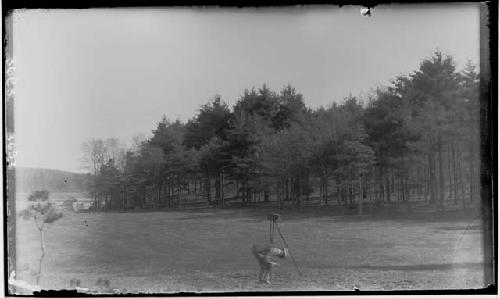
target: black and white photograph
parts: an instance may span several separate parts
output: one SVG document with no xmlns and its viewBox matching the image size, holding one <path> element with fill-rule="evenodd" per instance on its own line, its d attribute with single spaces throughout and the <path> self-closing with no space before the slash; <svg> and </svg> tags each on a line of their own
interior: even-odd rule
<svg viewBox="0 0 500 298">
<path fill-rule="evenodd" d="M 5 228 L 7 295 L 31 295 L 52 290 L 93 295 L 202 294 L 344 293 L 479 290 L 496 288 L 493 188 L 491 149 L 490 103 L 491 87 L 488 10 L 484 3 L 381 4 L 371 8 L 357 5 L 307 5 L 264 7 L 124 7 L 76 9 L 12 9 L 5 17 L 4 102 Z"/>
</svg>

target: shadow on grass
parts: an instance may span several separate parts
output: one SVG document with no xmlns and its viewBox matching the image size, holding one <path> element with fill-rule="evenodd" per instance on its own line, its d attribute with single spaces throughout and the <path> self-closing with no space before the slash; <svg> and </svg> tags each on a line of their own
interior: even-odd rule
<svg viewBox="0 0 500 298">
<path fill-rule="evenodd" d="M 467 262 L 465 263 L 434 263 L 430 264 L 408 265 L 365 265 L 345 267 L 345 268 L 350 269 L 364 269 L 375 270 L 398 271 L 430 271 L 455 270 L 460 269 L 479 270 L 483 270 L 485 267 L 485 263 L 477 262 Z"/>
<path fill-rule="evenodd" d="M 429 223 L 450 222 L 462 222 L 476 219 L 481 220 L 481 215 L 473 210 L 462 210 L 440 211 L 412 212 L 391 212 L 384 210 L 383 211 L 369 212 L 363 215 L 348 215 L 327 219 L 318 219 L 318 221 L 326 222 L 362 222 L 385 221 L 389 220 L 394 221 L 421 222 Z M 458 230 L 466 228 L 461 226 L 456 228 Z"/>
<path fill-rule="evenodd" d="M 468 230 L 466 231 L 480 230 L 482 229 L 481 226 L 477 225 L 473 225 L 469 226 L 465 226 L 449 227 L 440 227 L 436 229 L 443 230 L 447 230 L 464 231 Z"/>
<path fill-rule="evenodd" d="M 358 215 L 356 209 L 345 208 L 344 206 L 332 206 L 293 208 L 286 207 L 282 209 L 272 206 L 249 206 L 242 207 L 182 209 L 140 210 L 127 211 L 134 213 L 160 212 L 180 216 L 172 219 L 179 220 L 214 219 L 233 219 L 245 222 L 258 222 L 267 221 L 267 216 L 272 213 L 276 213 L 280 214 L 280 221 L 309 221 L 313 220 L 326 223 L 335 222 L 362 222 L 385 221 L 389 220 L 402 221 L 424 222 L 428 223 L 437 222 L 462 222 L 466 220 L 481 219 L 480 212 L 476 209 L 467 209 L 440 211 L 413 211 L 409 212 L 384 208 L 366 208 L 363 215 Z M 468 228 L 469 230 L 474 229 L 478 229 L 477 225 Z M 107 211 L 111 213 L 124 211 Z M 456 227 L 455 229 L 459 230 L 463 227 Z M 442 228 L 445 229 L 454 229 L 452 228 Z"/>
</svg>

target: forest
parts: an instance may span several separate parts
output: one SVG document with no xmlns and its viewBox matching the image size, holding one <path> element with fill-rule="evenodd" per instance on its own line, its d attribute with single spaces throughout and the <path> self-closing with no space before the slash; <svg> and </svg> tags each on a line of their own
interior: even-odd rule
<svg viewBox="0 0 500 298">
<path fill-rule="evenodd" d="M 120 145 L 117 139 L 92 139 L 83 144 L 83 162 L 91 171 L 88 188 L 96 209 L 158 209 L 181 208 L 198 203 L 208 207 L 224 208 L 234 206 L 273 206 L 279 208 L 295 208 L 332 205 L 355 209 L 362 213 L 363 208 L 391 206 L 398 203 L 411 209 L 412 202 L 423 201 L 440 210 L 450 204 L 465 208 L 479 202 L 480 133 L 479 128 L 479 76 L 476 67 L 469 61 L 463 69 L 457 70 L 452 56 L 436 51 L 432 56 L 422 61 L 418 69 L 407 75 L 400 75 L 365 98 L 349 95 L 339 103 L 333 101 L 329 106 L 312 109 L 306 106 L 304 96 L 291 85 L 286 86 L 276 93 L 265 85 L 259 88 L 245 89 L 234 105 L 230 106 L 217 95 L 201 106 L 197 114 L 185 123 L 179 120 L 171 121 L 165 117 L 158 122 L 149 139 L 137 140 L 129 149 Z"/>
</svg>

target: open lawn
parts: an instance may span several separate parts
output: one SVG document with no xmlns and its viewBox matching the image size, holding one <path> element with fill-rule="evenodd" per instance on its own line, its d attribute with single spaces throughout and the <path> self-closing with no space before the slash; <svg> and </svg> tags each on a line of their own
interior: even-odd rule
<svg viewBox="0 0 500 298">
<path fill-rule="evenodd" d="M 481 288 L 486 286 L 482 253 L 481 221 L 473 212 L 452 213 L 402 214 L 388 218 L 381 215 L 340 216 L 325 208 L 320 210 L 281 211 L 280 227 L 302 272 L 298 274 L 291 261 L 278 259 L 281 264 L 274 273 L 272 285 L 257 284 L 257 264 L 250 252 L 251 244 L 269 242 L 269 225 L 265 216 L 272 210 L 259 209 L 245 210 L 235 209 L 196 211 L 80 213 L 67 211 L 62 219 L 46 229 L 46 257 L 41 285 L 45 289 L 69 288 L 69 280 L 76 277 L 82 281 L 82 287 L 94 287 L 98 278 L 109 279 L 112 287 L 129 292 L 216 291 L 317 290 L 350 291 L 355 286 L 363 290 L 446 289 L 455 288 Z M 34 282 L 28 271 L 37 268 L 37 259 L 40 255 L 38 234 L 33 222 L 17 219 L 17 278 Z M 276 234 L 275 242 L 282 243 Z"/>
</svg>

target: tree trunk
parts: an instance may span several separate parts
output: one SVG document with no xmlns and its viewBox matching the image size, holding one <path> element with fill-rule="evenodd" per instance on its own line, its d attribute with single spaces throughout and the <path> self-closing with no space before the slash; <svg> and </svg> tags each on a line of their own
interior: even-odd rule
<svg viewBox="0 0 500 298">
<path fill-rule="evenodd" d="M 353 187 L 354 187 L 352 179 L 352 171 L 349 171 L 349 188 L 350 194 L 349 201 L 349 205 L 352 205 L 354 202 L 354 191 Z"/>
<path fill-rule="evenodd" d="M 284 206 L 286 197 L 286 192 L 285 185 L 286 183 L 284 179 L 282 178 L 281 177 L 280 184 L 280 189 L 281 193 L 280 200 L 280 208 L 281 210 Z"/>
<path fill-rule="evenodd" d="M 469 195 L 471 204 L 473 202 L 474 194 L 474 183 L 475 179 L 474 174 L 474 161 L 473 150 L 474 152 L 473 146 L 473 142 L 471 142 L 469 148 L 469 155 L 470 153 L 469 163 L 470 179 L 469 188 L 470 193 Z"/>
<path fill-rule="evenodd" d="M 160 188 L 159 192 L 160 190 L 160 208 L 164 208 L 164 194 L 165 182 L 163 179 L 161 182 Z"/>
<path fill-rule="evenodd" d="M 391 194 L 390 178 L 388 177 L 386 177 L 386 189 L 385 187 L 386 192 L 387 204 L 390 205 L 391 203 L 391 198 L 392 192 Z"/>
<path fill-rule="evenodd" d="M 418 200 L 421 200 L 423 195 L 422 191 L 423 185 L 421 171 L 422 169 L 420 165 L 417 165 L 417 192 Z"/>
<path fill-rule="evenodd" d="M 289 178 L 288 175 L 285 181 L 285 201 L 289 201 L 290 197 L 289 184 Z"/>
<path fill-rule="evenodd" d="M 144 187 L 143 192 L 143 194 L 141 202 L 141 208 L 144 208 L 146 203 L 146 198 L 147 192 L 146 187 Z"/>
<path fill-rule="evenodd" d="M 216 203 L 219 204 L 220 202 L 220 172 L 218 171 L 216 171 L 215 176 L 215 197 Z"/>
<path fill-rule="evenodd" d="M 403 187 L 405 194 L 405 198 L 407 202 L 407 212 L 411 212 L 411 206 L 410 193 L 410 189 L 408 183 L 409 185 L 409 177 L 410 176 L 406 175 Z"/>
<path fill-rule="evenodd" d="M 424 164 L 424 184 L 425 182 L 424 189 L 424 200 L 426 203 L 429 199 L 430 193 L 430 179 L 431 175 L 430 174 L 431 170 L 430 165 L 429 166 L 428 164 L 426 169 Z"/>
<path fill-rule="evenodd" d="M 393 173 L 391 176 L 391 193 L 395 194 L 396 196 L 396 201 L 398 201 L 398 196 L 396 184 L 395 179 L 395 175 L 393 175 L 398 173 Z"/>
<path fill-rule="evenodd" d="M 457 151 L 456 149 L 452 147 L 452 159 L 453 179 L 453 189 L 455 204 L 458 204 L 458 176 L 457 157 Z"/>
<path fill-rule="evenodd" d="M 344 204 L 344 207 L 347 208 L 348 206 L 348 196 L 347 185 L 345 184 L 345 180 L 340 184 L 341 190 L 341 197 Z"/>
<path fill-rule="evenodd" d="M 206 175 L 205 186 L 206 196 L 208 203 L 211 203 L 211 188 L 210 177 L 208 173 Z"/>
<path fill-rule="evenodd" d="M 167 204 L 168 208 L 172 208 L 173 206 L 173 202 L 172 204 L 173 198 L 173 186 L 171 177 L 169 177 L 167 184 L 168 193 Z"/>
<path fill-rule="evenodd" d="M 303 186 L 299 175 L 297 178 L 298 189 L 297 204 L 299 207 L 300 209 L 302 201 L 301 203 L 301 201 L 303 193 Z"/>
<path fill-rule="evenodd" d="M 398 206 L 400 205 L 401 201 L 404 201 L 404 196 L 402 194 L 402 184 L 401 182 L 402 178 L 400 173 L 396 173 L 398 174 L 396 181 L 397 187 L 396 185 L 397 192 L 397 196 Z"/>
<path fill-rule="evenodd" d="M 437 203 L 436 202 L 436 185 L 435 166 L 435 162 L 434 153 L 430 152 L 432 153 L 429 153 L 429 184 L 430 196 L 430 200 L 431 204 Z"/>
<path fill-rule="evenodd" d="M 461 154 L 460 152 L 456 152 L 458 153 L 457 163 L 457 167 L 458 177 L 460 188 L 459 187 L 460 193 L 460 195 L 462 203 L 464 210 L 466 207 L 466 200 L 464 180 L 463 176 L 464 174 L 464 170 L 463 170 L 461 165 L 461 161 L 460 156 L 461 158 Z"/>
<path fill-rule="evenodd" d="M 323 188 L 324 192 L 324 196 L 326 205 L 328 205 L 328 175 L 326 167 L 324 169 L 324 186 Z"/>
<path fill-rule="evenodd" d="M 310 191 L 309 193 L 310 185 L 310 175 L 309 171 L 307 171 L 305 177 L 305 183 L 304 187 L 303 192 L 305 195 L 307 202 L 309 202 L 310 198 Z"/>
<path fill-rule="evenodd" d="M 337 200 L 338 206 L 341 206 L 343 201 L 343 186 L 339 179 L 336 184 L 337 184 L 337 196 L 338 196 Z"/>
<path fill-rule="evenodd" d="M 358 211 L 358 215 L 362 215 L 363 210 L 363 192 L 362 177 L 363 176 L 359 175 L 359 194 Z"/>
<path fill-rule="evenodd" d="M 221 186 L 220 184 L 221 200 L 221 207 L 224 208 L 224 175 L 222 171 L 220 174 L 221 175 L 220 180 Z"/>
<path fill-rule="evenodd" d="M 278 202 L 278 208 L 281 209 L 281 183 L 280 179 L 277 179 L 276 184 L 276 190 L 278 191 L 276 191 Z"/>
<path fill-rule="evenodd" d="M 39 285 L 39 281 L 42 273 L 42 265 L 45 255 L 45 251 L 43 242 L 43 228 L 39 228 L 40 239 L 40 243 L 41 255 L 39 261 L 39 268 L 36 280 L 36 284 Z"/>
<path fill-rule="evenodd" d="M 441 136 L 440 135 L 438 142 L 438 152 L 439 172 L 439 210 L 443 210 L 444 206 L 445 190 L 444 166 L 444 162 L 443 160 L 442 153 L 443 145 Z"/>
<path fill-rule="evenodd" d="M 451 143 L 448 147 L 447 153 L 448 167 L 449 186 L 448 188 L 449 192 L 449 196 L 448 196 L 451 201 L 452 199 L 455 205 L 457 202 L 456 198 L 453 194 L 453 183 L 452 174 L 453 176 L 452 169 L 452 156 L 451 152 L 452 150 L 451 145 L 452 147 Z"/>
<path fill-rule="evenodd" d="M 162 181 L 160 181 L 157 188 L 157 208 L 160 209 L 161 207 L 161 195 Z"/>
<path fill-rule="evenodd" d="M 179 208 L 180 206 L 180 191 L 181 187 L 179 174 L 177 174 L 177 206 L 175 207 Z"/>
<path fill-rule="evenodd" d="M 324 195 L 324 191 L 323 189 L 324 185 L 324 180 L 323 182 L 324 177 L 322 171 L 320 175 L 319 190 L 319 196 L 320 204 L 323 204 L 324 201 L 326 205 Z"/>
</svg>

